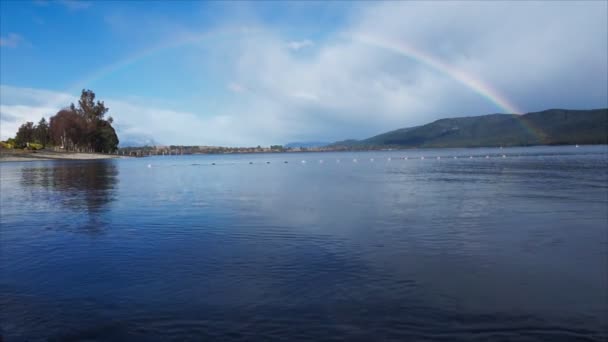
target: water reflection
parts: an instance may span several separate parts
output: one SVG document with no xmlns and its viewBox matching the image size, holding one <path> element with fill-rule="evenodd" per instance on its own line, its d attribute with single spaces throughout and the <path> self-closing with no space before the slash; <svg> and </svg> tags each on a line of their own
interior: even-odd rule
<svg viewBox="0 0 608 342">
<path fill-rule="evenodd" d="M 77 164 L 71 163 L 56 163 L 43 167 L 24 168 L 21 173 L 21 185 L 35 189 L 43 189 L 52 193 L 46 194 L 58 198 L 60 204 L 70 209 L 92 213 L 100 212 L 106 210 L 109 203 L 115 200 L 115 191 L 118 181 L 118 170 L 113 161 L 90 161 Z"/>
<path fill-rule="evenodd" d="M 373 340 L 588 340 L 606 340 L 607 266 L 605 221 L 608 217 L 605 154 L 547 155 L 545 148 L 530 148 L 526 157 L 485 160 L 486 151 L 425 151 L 425 162 L 408 150 L 409 160 L 397 159 L 397 153 L 379 152 L 352 155 L 344 153 L 157 157 L 80 163 L 41 162 L 0 165 L 0 246 L 0 333 L 8 340 L 227 340 L 317 339 Z M 459 156 L 477 153 L 485 158 L 465 159 Z M 583 154 L 596 148 L 578 148 Z M 391 164 L 379 161 L 391 156 Z M 541 163 L 536 155 L 548 156 Z"/>
</svg>

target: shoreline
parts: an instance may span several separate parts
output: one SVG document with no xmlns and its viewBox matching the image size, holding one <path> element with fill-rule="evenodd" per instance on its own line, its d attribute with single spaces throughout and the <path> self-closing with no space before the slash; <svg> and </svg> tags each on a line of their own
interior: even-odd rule
<svg viewBox="0 0 608 342">
<path fill-rule="evenodd" d="M 89 160 L 116 159 L 130 158 L 127 156 L 117 155 L 97 153 L 66 152 L 44 151 L 29 152 L 25 151 L 15 150 L 9 151 L 3 149 L 0 153 L 0 163 L 7 162 L 25 162 L 34 161 L 57 160 L 78 160 L 76 161 Z"/>
</svg>

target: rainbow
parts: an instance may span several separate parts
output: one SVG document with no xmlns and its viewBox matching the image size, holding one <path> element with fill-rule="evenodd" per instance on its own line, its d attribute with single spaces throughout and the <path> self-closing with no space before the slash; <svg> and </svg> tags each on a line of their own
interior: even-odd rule
<svg viewBox="0 0 608 342">
<path fill-rule="evenodd" d="M 387 50 L 412 59 L 417 62 L 443 74 L 459 82 L 488 100 L 504 111 L 509 114 L 521 114 L 522 112 L 496 90 L 490 86 L 474 76 L 445 63 L 429 54 L 410 45 L 387 40 L 380 37 L 364 34 L 357 34 L 350 37 L 355 41 L 367 45 Z"/>
<path fill-rule="evenodd" d="M 251 28 L 230 28 L 226 29 L 209 31 L 197 34 L 188 34 L 181 37 L 170 42 L 164 42 L 157 44 L 136 52 L 114 63 L 108 65 L 94 72 L 84 79 L 80 80 L 68 88 L 70 91 L 79 91 L 92 83 L 126 67 L 163 51 L 198 43 L 212 38 L 216 38 L 226 34 L 248 34 L 259 31 Z"/>
<path fill-rule="evenodd" d="M 457 81 L 481 96 L 503 111 L 508 114 L 523 114 L 520 109 L 495 89 L 477 77 L 446 63 L 426 52 L 406 43 L 388 40 L 377 35 L 363 34 L 351 34 L 344 37 L 354 42 L 389 51 L 413 60 Z M 157 53 L 167 50 L 197 43 L 228 34 L 236 34 L 243 35 L 261 32 L 263 30 L 252 28 L 225 28 L 220 30 L 209 31 L 198 34 L 186 35 L 168 43 L 164 42 L 137 52 L 125 58 L 100 69 L 68 88 L 68 93 L 76 92 L 88 86 L 95 81 Z M 526 129 L 536 136 L 543 135 L 523 119 L 519 120 Z"/>
<path fill-rule="evenodd" d="M 350 35 L 352 40 L 366 45 L 386 50 L 411 59 L 459 82 L 483 97 L 505 112 L 505 114 L 514 114 L 517 121 L 525 131 L 539 139 L 539 142 L 543 142 L 546 135 L 525 118 L 521 110 L 492 87 L 473 75 L 458 69 L 411 45 L 400 42 L 390 41 L 375 35 L 361 34 Z"/>
</svg>

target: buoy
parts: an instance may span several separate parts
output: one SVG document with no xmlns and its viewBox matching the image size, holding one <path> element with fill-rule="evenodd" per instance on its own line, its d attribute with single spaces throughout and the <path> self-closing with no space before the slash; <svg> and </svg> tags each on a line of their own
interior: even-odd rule
<svg viewBox="0 0 608 342">
<path fill-rule="evenodd" d="M 253 164 L 253 162 L 249 162 L 249 164 Z"/>
<path fill-rule="evenodd" d="M 336 163 L 340 163 L 340 159 L 336 159 Z"/>
<path fill-rule="evenodd" d="M 470 156 L 469 159 L 472 159 L 474 157 Z"/>
<path fill-rule="evenodd" d="M 267 161 L 266 164 L 270 164 L 270 161 Z"/>
<path fill-rule="evenodd" d="M 389 156 L 387 159 L 390 163 L 391 159 Z"/>
<path fill-rule="evenodd" d="M 212 163 L 212 165 L 217 165 L 214 163 Z"/>
<path fill-rule="evenodd" d="M 424 160 L 424 156 L 423 156 L 419 159 Z"/>
<path fill-rule="evenodd" d="M 148 168 L 152 168 L 152 165 L 150 164 L 147 165 Z"/>
<path fill-rule="evenodd" d="M 490 157 L 487 155 L 484 157 L 487 159 Z"/>
<path fill-rule="evenodd" d="M 457 159 L 457 156 L 454 156 L 453 159 Z"/>
<path fill-rule="evenodd" d="M 370 162 L 374 162 L 374 158 L 370 158 Z"/>
<path fill-rule="evenodd" d="M 304 164 L 307 162 L 304 160 L 302 160 L 301 163 Z"/>
<path fill-rule="evenodd" d="M 503 153 L 502 158 L 506 158 L 506 154 L 505 156 Z"/>
<path fill-rule="evenodd" d="M 408 157 L 406 156 L 405 155 L 404 160 L 408 160 Z"/>
<path fill-rule="evenodd" d="M 439 160 L 440 160 L 441 157 L 439 156 L 438 155 L 436 159 Z"/>
<path fill-rule="evenodd" d="M 289 163 L 287 162 L 289 161 L 284 161 L 285 164 Z"/>
<path fill-rule="evenodd" d="M 356 157 L 355 159 L 354 157 L 353 162 L 355 162 L 356 164 L 357 161 Z"/>
</svg>

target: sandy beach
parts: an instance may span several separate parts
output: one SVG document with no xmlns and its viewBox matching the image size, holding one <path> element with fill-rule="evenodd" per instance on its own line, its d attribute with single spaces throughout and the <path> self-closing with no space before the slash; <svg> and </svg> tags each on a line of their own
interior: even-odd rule
<svg viewBox="0 0 608 342">
<path fill-rule="evenodd" d="M 51 160 L 91 160 L 104 159 L 125 158 L 129 158 L 126 156 L 114 155 L 98 153 L 88 153 L 66 152 L 44 151 L 33 151 L 11 150 L 4 150 L 0 150 L 0 162 L 17 162 L 28 161 Z"/>
</svg>

